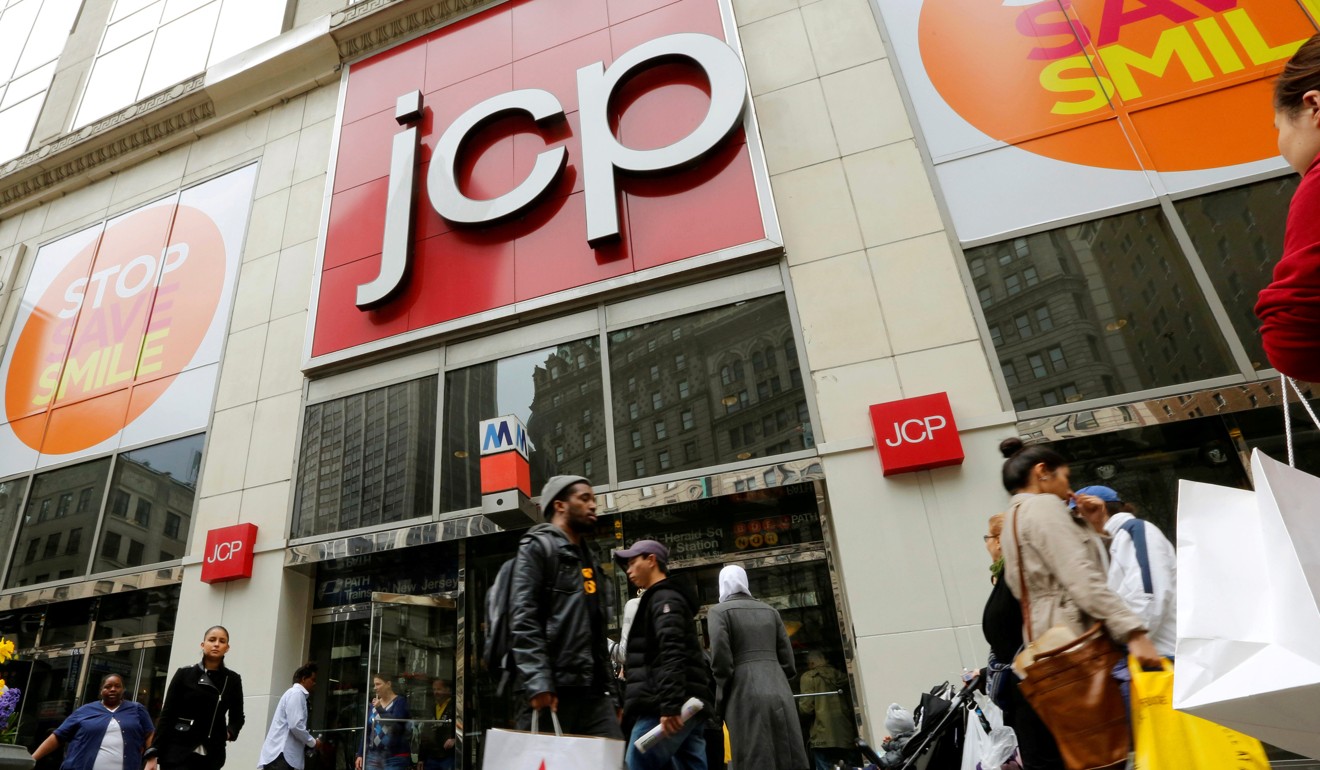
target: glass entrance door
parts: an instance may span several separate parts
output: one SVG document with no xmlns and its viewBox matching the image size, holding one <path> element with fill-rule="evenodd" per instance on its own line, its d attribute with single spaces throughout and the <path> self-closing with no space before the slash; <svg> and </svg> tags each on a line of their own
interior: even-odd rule
<svg viewBox="0 0 1320 770">
<path fill-rule="evenodd" d="M 363 770 L 451 770 L 461 750 L 461 737 L 456 727 L 459 715 L 455 684 L 458 657 L 457 605 L 452 597 L 376 593 L 372 595 L 368 656 L 368 689 L 364 704 Z"/>
</svg>

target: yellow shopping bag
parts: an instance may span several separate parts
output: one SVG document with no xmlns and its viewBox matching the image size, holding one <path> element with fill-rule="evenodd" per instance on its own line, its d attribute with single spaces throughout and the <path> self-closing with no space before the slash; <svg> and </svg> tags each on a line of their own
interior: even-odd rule
<svg viewBox="0 0 1320 770">
<path fill-rule="evenodd" d="M 1165 659 L 1162 671 L 1145 672 L 1135 658 L 1129 658 L 1133 731 L 1135 742 L 1135 770 L 1268 770 L 1270 766 L 1260 742 L 1256 739 L 1192 715 L 1175 711 L 1172 707 L 1173 665 Z"/>
</svg>

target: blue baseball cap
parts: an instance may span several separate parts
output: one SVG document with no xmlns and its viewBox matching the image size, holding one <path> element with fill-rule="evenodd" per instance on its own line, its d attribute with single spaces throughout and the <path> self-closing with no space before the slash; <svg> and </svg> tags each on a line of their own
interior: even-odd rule
<svg viewBox="0 0 1320 770">
<path fill-rule="evenodd" d="M 1115 490 L 1106 486 L 1095 485 L 1085 487 L 1075 491 L 1073 500 L 1069 501 L 1069 508 L 1076 508 L 1076 497 L 1084 495 L 1093 496 L 1105 502 L 1121 502 L 1121 498 Z"/>
</svg>

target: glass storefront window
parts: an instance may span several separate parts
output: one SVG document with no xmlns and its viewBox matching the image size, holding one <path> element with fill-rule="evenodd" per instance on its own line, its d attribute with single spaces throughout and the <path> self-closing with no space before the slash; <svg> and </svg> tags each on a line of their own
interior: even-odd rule
<svg viewBox="0 0 1320 770">
<path fill-rule="evenodd" d="M 1097 484 L 1114 488 L 1126 502 L 1132 503 L 1138 516 L 1157 525 L 1172 542 L 1176 542 L 1177 483 L 1181 479 L 1247 490 L 1250 484 L 1224 420 L 1216 416 L 1162 425 L 1132 429 L 1055 442 L 1052 446 L 1069 461 L 1071 483 L 1074 489 Z M 1278 411 L 1265 410 L 1277 417 Z"/>
<path fill-rule="evenodd" d="M 989 327 L 999 329 L 995 349 L 1017 408 L 1027 410 L 1214 378 L 1236 372 L 1226 343 L 1159 209 L 1146 209 L 966 250 L 968 261 L 979 265 L 974 281 Z M 1031 281 L 1020 280 L 1017 292 L 1010 291 L 1009 279 L 1031 270 Z"/>
<path fill-rule="evenodd" d="M 147 634 L 173 632 L 180 593 L 179 585 L 140 590 L 111 594 L 100 599 L 94 640 L 112 640 Z"/>
<path fill-rule="evenodd" d="M 304 422 L 293 537 L 306 537 L 430 515 L 434 475 L 435 424 L 438 377 L 432 376 L 309 406 Z"/>
<path fill-rule="evenodd" d="M 599 342 L 594 337 L 449 372 L 446 378 L 441 500 L 441 511 L 463 510 L 481 505 L 479 459 L 481 446 L 477 428 L 481 420 L 513 414 L 523 422 L 536 449 L 531 458 L 532 495 L 537 495 L 546 478 L 563 473 L 589 476 L 592 471 L 602 474 L 607 465 Z"/>
<path fill-rule="evenodd" d="M 0 482 L 0 536 L 13 536 L 18 525 L 19 513 L 30 479 L 26 477 Z M 0 561 L 10 557 L 11 546 L 15 541 L 10 540 L 0 552 Z M 17 558 L 23 554 L 15 553 L 13 557 Z"/>
<path fill-rule="evenodd" d="M 617 331 L 609 334 L 612 395 L 621 480 L 712 466 L 806 449 L 815 446 L 785 297 L 773 296 Z"/>
<path fill-rule="evenodd" d="M 41 474 L 35 477 L 22 524 L 16 539 L 17 546 L 6 583 L 7 588 L 26 586 L 64 578 L 80 576 L 86 573 L 101 500 L 105 489 L 110 462 L 109 457 Z M 76 504 L 61 506 L 59 501 L 64 495 L 71 495 L 74 500 L 86 498 L 91 501 L 86 507 Z"/>
<path fill-rule="evenodd" d="M 104 518 L 94 572 L 110 571 L 177 559 L 185 553 L 205 436 L 199 434 L 158 445 L 123 453 L 117 458 L 107 514 Z"/>
<path fill-rule="evenodd" d="M 1271 280 L 1274 267 L 1282 255 L 1284 229 L 1289 202 L 1298 185 L 1299 176 L 1290 175 L 1177 202 L 1175 206 L 1182 220 L 1238 335 L 1257 369 L 1270 366 L 1262 348 L 1254 307 L 1259 293 Z"/>
</svg>

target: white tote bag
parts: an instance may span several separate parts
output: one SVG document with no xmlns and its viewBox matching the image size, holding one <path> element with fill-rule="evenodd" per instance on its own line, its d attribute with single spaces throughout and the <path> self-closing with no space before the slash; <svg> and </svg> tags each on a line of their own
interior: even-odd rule
<svg viewBox="0 0 1320 770">
<path fill-rule="evenodd" d="M 535 712 L 533 716 L 532 732 L 492 729 L 487 731 L 483 770 L 621 770 L 625 745 L 623 741 L 593 737 L 562 735 L 557 717 L 552 713 L 555 735 L 538 733 Z"/>
<path fill-rule="evenodd" d="M 1320 598 L 1320 479 L 1271 459 L 1256 450 L 1251 457 L 1255 492 L 1186 481 L 1180 481 L 1178 505 L 1178 630 L 1173 707 L 1303 755 L 1320 758 Z"/>
</svg>

